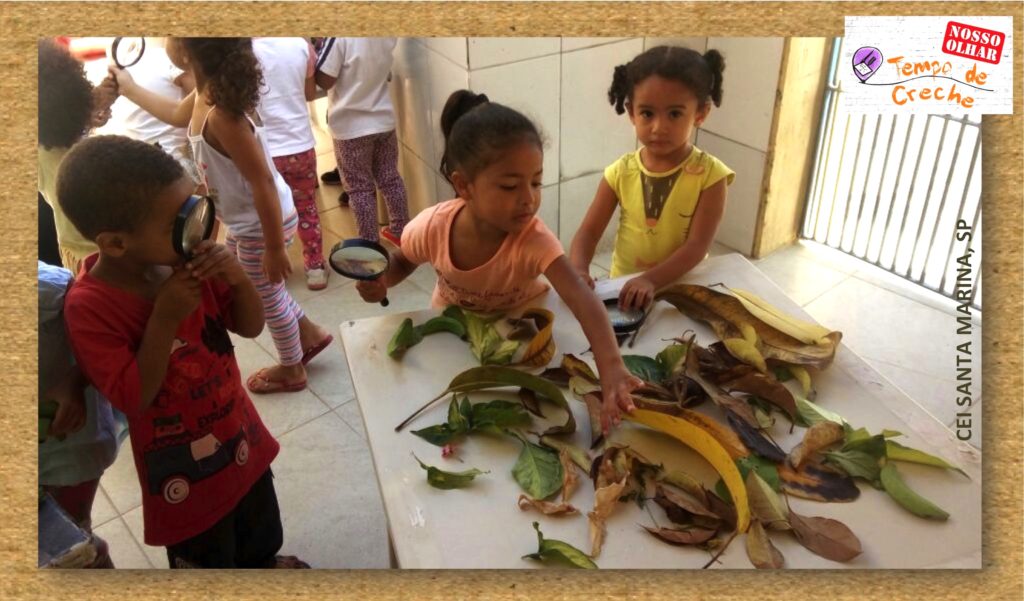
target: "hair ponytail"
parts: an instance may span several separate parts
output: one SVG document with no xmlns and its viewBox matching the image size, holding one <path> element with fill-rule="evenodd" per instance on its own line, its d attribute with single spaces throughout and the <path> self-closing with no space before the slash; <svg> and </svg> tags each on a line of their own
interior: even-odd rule
<svg viewBox="0 0 1024 601">
<path fill-rule="evenodd" d="M 724 58 L 720 52 L 714 49 L 710 49 L 702 55 L 711 72 L 712 80 L 709 92 L 710 98 L 716 107 L 721 106 L 722 96 L 723 72 L 725 68 Z"/>
<path fill-rule="evenodd" d="M 616 113 L 622 115 L 625 111 L 624 104 L 628 99 L 631 92 L 631 87 L 628 83 L 627 71 L 629 63 L 616 66 L 614 70 L 612 83 L 608 91 L 608 99 L 610 104 L 614 106 Z"/>
</svg>

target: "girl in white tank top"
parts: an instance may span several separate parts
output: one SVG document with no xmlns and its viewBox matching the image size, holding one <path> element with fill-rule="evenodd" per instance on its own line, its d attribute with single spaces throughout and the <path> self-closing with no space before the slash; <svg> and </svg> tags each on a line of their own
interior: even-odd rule
<svg viewBox="0 0 1024 601">
<path fill-rule="evenodd" d="M 128 73 L 113 68 L 122 94 L 166 122 L 188 127 L 189 141 L 210 196 L 214 198 L 219 218 L 228 230 L 228 246 L 237 253 L 240 262 L 260 293 L 268 326 L 278 352 L 280 364 L 252 373 L 246 384 L 253 393 L 296 391 L 306 388 L 305 364 L 333 340 L 326 330 L 307 319 L 284 285 L 292 270 L 285 246 L 295 234 L 297 219 L 290 190 L 274 166 L 261 128 L 248 116 L 255 111 L 263 78 L 249 38 L 170 38 L 167 44 L 168 57 L 178 66 L 193 73 L 197 89 L 180 103 L 158 96 L 135 85 Z"/>
</svg>

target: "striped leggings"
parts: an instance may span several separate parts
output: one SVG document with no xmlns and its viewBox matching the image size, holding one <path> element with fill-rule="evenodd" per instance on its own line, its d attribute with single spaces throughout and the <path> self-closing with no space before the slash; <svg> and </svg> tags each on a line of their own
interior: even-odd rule
<svg viewBox="0 0 1024 601">
<path fill-rule="evenodd" d="M 228 233 L 226 240 L 227 248 L 236 255 L 243 269 L 254 285 L 262 301 L 266 322 L 278 353 L 280 363 L 287 366 L 300 364 L 303 353 L 300 340 L 299 321 L 304 317 L 304 313 L 288 292 L 285 280 L 277 284 L 271 283 L 263 272 L 262 261 L 265 250 L 265 242 L 263 238 L 235 237 Z M 292 215 L 284 220 L 283 226 L 285 241 L 291 241 L 296 232 L 298 221 L 297 213 Z"/>
</svg>

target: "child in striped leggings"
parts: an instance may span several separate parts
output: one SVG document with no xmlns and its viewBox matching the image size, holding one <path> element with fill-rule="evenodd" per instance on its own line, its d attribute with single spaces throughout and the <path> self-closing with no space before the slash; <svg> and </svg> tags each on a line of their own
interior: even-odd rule
<svg viewBox="0 0 1024 601">
<path fill-rule="evenodd" d="M 381 236 L 399 246 L 402 231 L 409 219 L 405 186 L 397 170 L 398 154 L 395 116 L 388 90 L 395 38 L 329 38 L 318 56 L 316 84 L 328 91 L 329 101 L 328 124 L 334 139 L 335 153 L 361 238 L 377 241 Z M 378 233 L 376 192 L 378 188 L 386 201 L 391 223 Z"/>
<path fill-rule="evenodd" d="M 285 282 L 292 269 L 284 246 L 295 236 L 298 220 L 290 189 L 274 166 L 263 129 L 247 116 L 256 109 L 263 77 L 250 38 L 173 38 L 168 44 L 168 54 L 174 63 L 193 72 L 197 83 L 196 91 L 179 103 L 158 96 L 136 85 L 126 72 L 113 68 L 121 93 L 164 121 L 189 127 L 189 140 L 197 163 L 215 201 L 219 218 L 228 230 L 228 247 L 237 253 L 238 260 L 260 295 L 265 315 L 281 363 L 259 370 L 247 379 L 247 388 L 254 393 L 290 392 L 304 389 L 307 385 L 304 365 L 334 340 L 329 333 L 306 317 L 287 291 Z"/>
</svg>

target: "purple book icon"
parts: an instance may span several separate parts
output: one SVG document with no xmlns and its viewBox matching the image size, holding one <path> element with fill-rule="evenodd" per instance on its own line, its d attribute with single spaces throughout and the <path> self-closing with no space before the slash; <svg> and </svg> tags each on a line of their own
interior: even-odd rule
<svg viewBox="0 0 1024 601">
<path fill-rule="evenodd" d="M 861 82 L 866 82 L 878 69 L 882 64 L 882 54 L 877 48 L 871 47 L 861 47 L 854 53 L 852 62 L 855 75 L 859 78 Z"/>
</svg>

